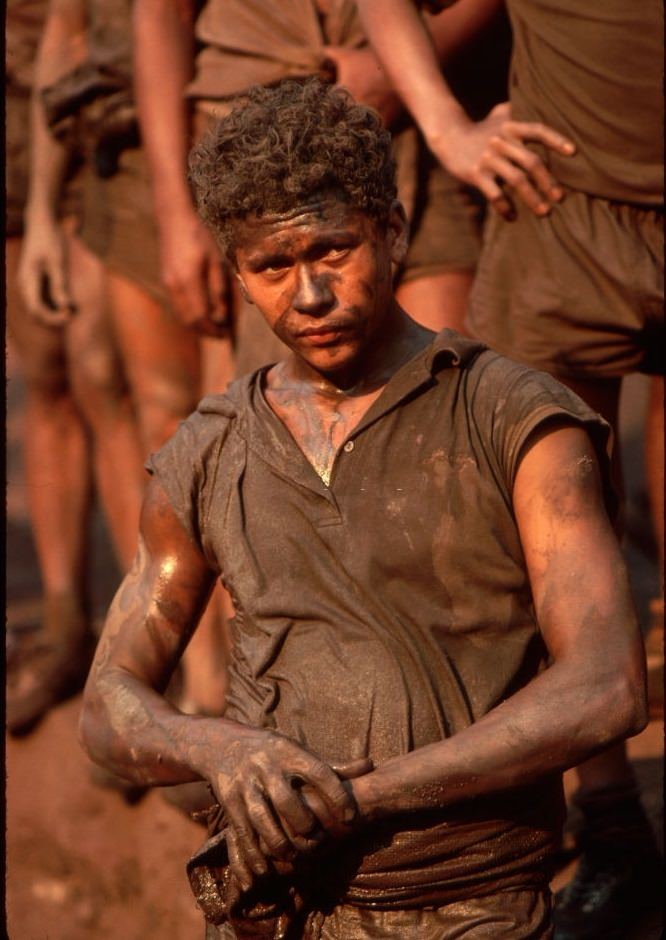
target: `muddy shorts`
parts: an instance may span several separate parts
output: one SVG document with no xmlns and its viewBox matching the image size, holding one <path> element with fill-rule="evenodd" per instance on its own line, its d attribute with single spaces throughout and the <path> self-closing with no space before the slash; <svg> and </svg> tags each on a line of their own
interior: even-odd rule
<svg viewBox="0 0 666 940">
<path fill-rule="evenodd" d="M 390 940 L 491 940 L 552 940 L 550 893 L 531 890 L 501 892 L 490 896 L 453 903 L 440 908 L 415 910 L 377 910 L 341 905 L 325 916 L 317 914 L 311 915 L 301 940 Z M 235 940 L 235 932 L 227 925 L 216 928 L 209 925 L 206 931 L 206 940 Z"/>
<path fill-rule="evenodd" d="M 544 219 L 524 208 L 514 222 L 506 222 L 493 213 L 487 220 L 483 248 L 468 310 L 467 326 L 473 334 L 503 354 L 564 379 L 608 379 L 636 371 L 652 374 L 664 373 L 663 241 L 663 213 L 660 209 L 635 207 L 573 192 Z"/>
<path fill-rule="evenodd" d="M 450 272 L 474 272 L 481 252 L 484 204 L 476 193 L 445 171 L 421 142 L 419 150 L 417 183 L 410 223 L 410 242 L 404 266 L 399 276 L 399 283 Z"/>
<path fill-rule="evenodd" d="M 159 303 L 169 307 L 168 293 L 162 283 L 160 274 L 158 234 L 153 205 L 153 196 L 146 158 L 141 148 L 127 148 L 119 154 L 117 173 L 105 178 L 98 177 L 91 162 L 87 163 L 83 172 L 82 213 L 79 235 L 87 248 L 108 266 L 110 270 L 137 284 Z"/>
</svg>

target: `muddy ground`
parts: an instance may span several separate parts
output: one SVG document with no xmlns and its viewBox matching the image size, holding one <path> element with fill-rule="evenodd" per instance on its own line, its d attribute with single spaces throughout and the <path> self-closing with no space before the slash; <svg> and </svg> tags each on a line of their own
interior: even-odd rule
<svg viewBox="0 0 666 940">
<path fill-rule="evenodd" d="M 116 793 L 103 790 L 91 783 L 91 766 L 76 742 L 76 725 L 80 702 L 77 697 L 55 709 L 31 735 L 21 740 L 6 739 L 7 878 L 6 882 L 7 932 L 11 940 L 193 940 L 203 935 L 201 918 L 191 898 L 183 863 L 202 840 L 203 831 L 167 804 L 156 790 L 130 806 Z M 26 512 L 27 494 L 23 483 L 19 443 L 22 415 L 22 386 L 18 367 L 10 348 L 8 363 L 7 617 L 9 625 L 28 628 L 39 621 L 39 580 Z M 625 404 L 625 431 L 638 534 L 629 556 L 641 612 L 645 615 L 648 598 L 656 592 L 656 574 L 639 536 L 646 527 L 641 486 L 640 435 L 640 417 L 644 404 L 644 385 L 638 380 Z M 663 825 L 662 772 L 663 724 L 655 721 L 630 746 L 642 787 L 645 804 L 659 834 Z M 91 570 L 97 616 L 100 621 L 119 577 L 99 514 L 94 518 Z M 662 933 L 657 915 L 638 926 L 641 912 L 636 912 L 637 926 L 628 940 L 656 940 Z M 557 887 L 568 879 L 574 867 L 570 865 L 557 879 Z"/>
</svg>

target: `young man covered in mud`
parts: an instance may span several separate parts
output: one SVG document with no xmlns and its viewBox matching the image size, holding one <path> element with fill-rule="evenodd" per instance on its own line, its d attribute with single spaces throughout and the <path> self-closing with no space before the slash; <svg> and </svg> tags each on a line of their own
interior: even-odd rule
<svg viewBox="0 0 666 940">
<path fill-rule="evenodd" d="M 562 824 L 561 770 L 645 726 L 641 645 L 620 554 L 609 522 L 605 422 L 550 376 L 524 368 L 448 330 L 436 335 L 415 323 L 394 301 L 391 278 L 407 247 L 404 213 L 396 199 L 389 137 L 373 112 L 315 79 L 253 90 L 245 104 L 215 126 L 193 155 L 192 174 L 200 210 L 226 250 L 243 290 L 291 351 L 288 358 L 236 382 L 224 396 L 209 396 L 166 446 L 152 458 L 138 558 L 114 600 L 87 687 L 81 735 L 93 758 L 138 782 L 155 785 L 207 780 L 220 807 L 211 841 L 190 866 L 191 879 L 209 921 L 208 937 L 439 940 L 550 938 L 549 860 Z M 227 711 L 222 719 L 180 714 L 162 695 L 218 576 L 230 591 L 237 611 Z"/>
</svg>

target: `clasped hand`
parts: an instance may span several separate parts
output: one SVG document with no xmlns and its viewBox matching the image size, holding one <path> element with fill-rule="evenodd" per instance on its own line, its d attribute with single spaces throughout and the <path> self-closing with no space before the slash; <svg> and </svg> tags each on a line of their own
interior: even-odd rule
<svg viewBox="0 0 666 940">
<path fill-rule="evenodd" d="M 347 780 L 372 771 L 372 761 L 361 759 L 343 767 L 333 768 L 286 737 L 267 731 L 246 729 L 225 748 L 223 759 L 207 776 L 228 820 L 227 845 L 231 870 L 244 890 L 249 890 L 255 878 L 268 872 L 272 861 L 291 862 L 298 854 L 310 852 L 328 837 L 341 838 L 350 833 L 357 816 L 357 807 Z"/>
</svg>

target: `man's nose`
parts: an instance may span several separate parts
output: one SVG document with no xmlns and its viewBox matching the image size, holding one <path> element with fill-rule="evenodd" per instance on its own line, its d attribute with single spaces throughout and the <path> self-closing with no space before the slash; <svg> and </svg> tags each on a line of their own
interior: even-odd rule
<svg viewBox="0 0 666 940">
<path fill-rule="evenodd" d="M 334 297 L 330 284 L 330 276 L 327 272 L 318 274 L 308 266 L 304 266 L 299 269 L 296 294 L 293 301 L 293 308 L 300 312 L 311 315 L 320 315 L 329 311 L 334 302 Z"/>
</svg>

